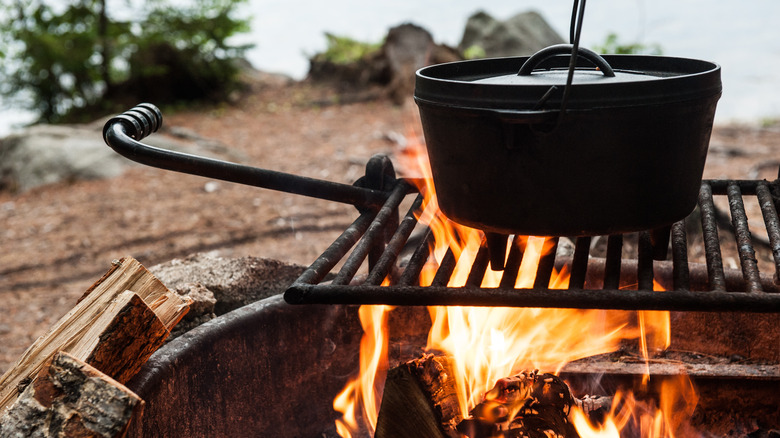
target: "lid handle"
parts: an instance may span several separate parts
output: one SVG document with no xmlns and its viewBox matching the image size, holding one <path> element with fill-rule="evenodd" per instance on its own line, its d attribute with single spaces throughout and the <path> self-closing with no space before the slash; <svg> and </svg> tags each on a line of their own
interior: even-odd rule
<svg viewBox="0 0 780 438">
<path fill-rule="evenodd" d="M 517 74 L 519 76 L 530 75 L 537 66 L 546 60 L 557 55 L 571 55 L 572 51 L 573 45 L 569 44 L 559 44 L 544 48 L 532 55 L 521 67 Z M 577 51 L 578 56 L 586 59 L 595 65 L 606 77 L 615 77 L 614 71 L 605 59 L 595 52 L 589 49 L 580 46 Z"/>
</svg>

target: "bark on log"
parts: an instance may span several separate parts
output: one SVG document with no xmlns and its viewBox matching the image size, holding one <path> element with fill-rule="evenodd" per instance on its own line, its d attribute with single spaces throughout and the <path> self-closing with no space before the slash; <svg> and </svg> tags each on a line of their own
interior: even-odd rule
<svg viewBox="0 0 780 438">
<path fill-rule="evenodd" d="M 42 368 L 45 362 L 58 351 L 70 352 L 78 359 L 99 367 L 112 377 L 124 382 L 131 377 L 168 335 L 170 330 L 187 312 L 189 301 L 170 291 L 135 259 L 127 257 L 113 263 L 111 268 L 104 276 L 88 289 L 77 305 L 57 322 L 48 332 L 35 341 L 8 371 L 0 379 L 0 413 L 16 399 L 25 382 L 29 382 Z"/>
<path fill-rule="evenodd" d="M 105 438 L 122 437 L 132 417 L 141 413 L 144 403 L 138 396 L 122 385 L 94 368 L 66 353 L 60 352 L 47 362 L 33 383 L 28 386 L 13 405 L 0 418 L 0 438 L 21 437 L 98 437 Z"/>
<path fill-rule="evenodd" d="M 451 359 L 444 356 L 425 355 L 423 358 L 410 361 L 390 370 L 387 376 L 375 434 L 375 438 L 411 437 L 432 438 L 459 437 L 456 426 L 462 419 L 460 413 L 454 380 L 452 376 Z"/>
</svg>

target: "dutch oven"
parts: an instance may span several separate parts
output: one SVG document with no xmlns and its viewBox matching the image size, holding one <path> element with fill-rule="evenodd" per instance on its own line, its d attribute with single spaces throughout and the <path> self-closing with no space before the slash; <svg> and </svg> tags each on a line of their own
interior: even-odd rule
<svg viewBox="0 0 780 438">
<path fill-rule="evenodd" d="M 423 68 L 416 72 L 415 100 L 418 105 L 440 208 L 450 220 L 491 233 L 556 236 L 600 235 L 661 228 L 687 216 L 696 206 L 717 101 L 721 94 L 720 67 L 715 63 L 692 59 L 643 55 L 602 55 L 580 47 L 571 85 L 566 85 L 572 45 L 559 45 L 546 48 L 530 57 L 493 58 L 440 64 Z"/>
</svg>

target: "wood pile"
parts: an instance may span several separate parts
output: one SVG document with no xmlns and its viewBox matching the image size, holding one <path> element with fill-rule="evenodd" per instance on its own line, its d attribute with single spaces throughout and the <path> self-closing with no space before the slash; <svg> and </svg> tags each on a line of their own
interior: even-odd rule
<svg viewBox="0 0 780 438">
<path fill-rule="evenodd" d="M 127 257 L 114 262 L 108 272 L 85 292 L 78 304 L 33 344 L 0 379 L 0 437 L 23 436 L 45 437 L 66 436 L 114 437 L 122 436 L 132 417 L 142 411 L 143 401 L 123 386 L 164 342 L 171 330 L 187 312 L 191 301 L 170 291 L 135 259 Z"/>
</svg>

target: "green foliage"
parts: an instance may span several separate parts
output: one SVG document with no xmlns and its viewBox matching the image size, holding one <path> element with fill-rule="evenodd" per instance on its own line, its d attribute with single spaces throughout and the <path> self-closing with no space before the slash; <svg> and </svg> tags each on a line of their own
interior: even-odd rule
<svg viewBox="0 0 780 438">
<path fill-rule="evenodd" d="M 662 55 L 662 50 L 659 44 L 655 44 L 647 45 L 639 43 L 624 43 L 618 40 L 618 35 L 614 33 L 609 33 L 606 38 L 604 44 L 592 47 L 593 50 L 599 53 L 606 54 L 635 54 Z"/>
<path fill-rule="evenodd" d="M 0 0 L 0 6 L 6 11 L 0 23 L 0 52 L 5 54 L 0 73 L 0 93 L 5 97 L 25 96 L 28 108 L 38 112 L 43 121 L 57 122 L 74 109 L 89 107 L 98 110 L 111 108 L 123 99 L 146 100 L 150 98 L 162 103 L 186 99 L 214 98 L 229 91 L 237 85 L 238 68 L 235 61 L 249 46 L 232 46 L 227 40 L 232 36 L 249 30 L 248 20 L 235 18 L 235 7 L 246 0 L 196 0 L 187 7 L 174 7 L 163 0 L 145 0 L 146 5 L 133 5 L 136 10 L 149 10 L 148 14 L 126 21 L 115 20 L 105 12 L 105 0 L 67 0 L 56 7 L 41 0 Z"/>
<path fill-rule="evenodd" d="M 335 35 L 327 32 L 325 34 L 327 41 L 327 47 L 325 51 L 316 55 L 316 61 L 328 61 L 337 64 L 349 64 L 361 60 L 377 51 L 381 47 L 382 43 L 371 43 L 358 41 L 348 37 Z"/>
<path fill-rule="evenodd" d="M 483 47 L 475 44 L 470 46 L 463 51 L 463 55 L 465 59 L 473 59 L 484 58 L 486 57 L 486 53 Z"/>
</svg>

